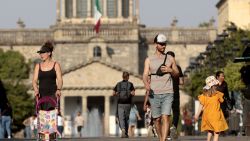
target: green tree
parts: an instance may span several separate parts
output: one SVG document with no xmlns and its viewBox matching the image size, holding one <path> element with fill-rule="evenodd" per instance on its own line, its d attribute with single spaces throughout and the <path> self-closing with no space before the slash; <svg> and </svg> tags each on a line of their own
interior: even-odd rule
<svg viewBox="0 0 250 141">
<path fill-rule="evenodd" d="M 202 56 L 204 56 L 204 60 L 200 61 L 199 60 L 197 56 L 196 60 L 197 62 L 193 64 L 190 75 L 188 83 L 185 84 L 185 91 L 187 91 L 191 96 L 196 97 L 202 90 L 202 86 L 205 86 L 204 82 L 206 77 L 210 75 L 215 75 L 216 71 L 220 70 L 224 71 L 228 85 L 230 91 L 238 91 L 245 87 L 243 83 L 241 81 L 240 75 L 241 75 L 239 71 L 243 65 L 243 63 L 233 63 L 232 60 L 236 57 L 241 56 L 243 51 L 244 51 L 245 47 L 241 40 L 244 37 L 248 37 L 246 38 L 250 39 L 250 31 L 246 31 L 239 29 L 238 31 L 234 32 L 228 32 L 229 34 L 228 36 L 224 34 L 219 35 L 212 45 L 211 43 L 208 47 L 207 46 L 206 52 L 202 53 Z M 238 51 L 235 50 L 238 49 Z"/>
<path fill-rule="evenodd" d="M 26 117 L 31 115 L 34 110 L 33 101 L 30 95 L 27 93 L 29 88 L 24 84 L 24 80 L 28 78 L 29 74 L 29 63 L 25 63 L 25 59 L 19 52 L 13 51 L 8 51 L 4 52 L 1 48 L 0 50 L 0 80 L 2 81 L 4 89 L 8 99 L 9 103 L 10 103 L 13 110 L 13 130 L 14 132 L 19 130 L 23 127 L 22 122 Z M 2 99 L 1 102 L 3 102 Z"/>
<path fill-rule="evenodd" d="M 234 63 L 230 61 L 229 61 L 224 69 L 224 73 L 226 77 L 225 79 L 228 84 L 228 87 L 229 91 L 238 91 L 243 89 L 244 87 L 244 85 L 242 81 L 241 80 L 241 76 L 240 72 L 239 72 L 241 68 L 243 65 L 243 63 Z"/>
</svg>

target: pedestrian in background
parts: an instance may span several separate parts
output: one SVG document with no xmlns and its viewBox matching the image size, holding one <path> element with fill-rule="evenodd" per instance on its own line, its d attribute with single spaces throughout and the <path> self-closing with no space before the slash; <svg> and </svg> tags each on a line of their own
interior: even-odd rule
<svg viewBox="0 0 250 141">
<path fill-rule="evenodd" d="M 32 136 L 32 132 L 31 128 L 32 124 L 33 121 L 32 116 L 27 117 L 23 122 L 24 127 L 25 125 L 25 138 L 30 139 Z"/>
<path fill-rule="evenodd" d="M 33 137 L 36 138 L 37 137 L 38 127 L 37 123 L 38 125 L 37 116 L 35 113 L 32 118 L 32 124 L 31 129 L 33 133 Z"/>
<path fill-rule="evenodd" d="M 220 84 L 219 83 L 219 82 L 214 76 L 210 76 L 206 78 L 205 83 L 206 81 L 206 86 L 202 89 L 204 89 L 204 92 L 199 96 L 198 97 L 200 104 L 197 112 L 194 118 L 196 123 L 196 121 L 197 121 L 202 111 L 203 111 L 202 118 L 201 127 L 201 131 L 207 131 L 207 141 L 210 141 L 213 135 L 214 135 L 213 141 L 218 141 L 220 132 L 224 131 L 228 129 L 228 126 L 225 119 L 222 111 L 220 107 L 220 102 L 221 104 L 224 100 L 223 97 L 223 93 L 220 92 L 216 90 L 216 85 Z"/>
<path fill-rule="evenodd" d="M 122 133 L 121 137 L 124 138 L 128 138 L 128 137 L 129 119 L 131 106 L 132 98 L 135 94 L 135 90 L 134 86 L 132 82 L 129 82 L 129 73 L 127 72 L 123 72 L 122 76 L 123 80 L 117 83 L 113 90 L 113 96 L 117 96 L 118 98 L 117 112 L 118 114 L 119 125 L 121 129 Z"/>
<path fill-rule="evenodd" d="M 129 126 L 128 133 L 129 137 L 134 137 L 135 135 L 135 130 L 137 126 L 137 121 L 140 120 L 141 120 L 141 118 L 138 111 L 137 106 L 133 103 L 131 107 L 129 118 Z"/>
<path fill-rule="evenodd" d="M 178 137 L 177 129 L 179 120 L 180 112 L 180 98 L 179 85 L 183 85 L 184 83 L 184 75 L 183 75 L 181 67 L 178 64 L 177 66 L 179 73 L 179 75 L 175 77 L 172 77 L 173 81 L 173 87 L 174 91 L 173 100 L 172 109 L 173 115 L 172 126 L 170 128 L 170 135 L 173 139 L 177 139 Z M 171 51 L 168 51 L 167 54 L 173 56 L 171 57 L 175 58 L 175 53 Z"/>
<path fill-rule="evenodd" d="M 225 80 L 225 76 L 223 71 L 217 71 L 216 74 L 216 78 L 219 82 L 219 84 L 217 86 L 217 90 L 223 93 L 224 94 L 223 98 L 224 100 L 220 105 L 224 115 L 225 119 L 227 120 L 229 116 L 230 110 L 232 110 L 231 107 L 232 107 L 232 103 L 226 103 L 226 99 L 227 100 L 231 102 L 233 100 L 231 100 L 229 95 L 227 82 Z M 229 104 L 231 105 L 228 105 Z"/>
<path fill-rule="evenodd" d="M 144 112 L 145 110 L 145 116 L 144 114 L 145 121 L 145 125 L 147 129 L 147 136 L 150 137 L 156 137 L 156 133 L 154 129 L 153 119 L 152 116 L 151 111 L 151 107 L 149 102 L 148 101 L 145 105 Z"/>
<path fill-rule="evenodd" d="M 11 136 L 11 124 L 13 120 L 12 119 L 13 115 L 12 114 L 12 108 L 9 102 L 7 102 L 4 106 L 1 112 L 2 120 L 2 128 L 3 126 L 2 131 L 2 135 L 4 138 L 5 132 L 6 131 L 7 133 L 7 138 L 9 138 L 10 140 Z"/>
<path fill-rule="evenodd" d="M 59 134 L 60 132 L 60 136 L 58 137 L 62 138 L 63 137 L 64 125 L 64 119 L 61 114 L 61 112 L 59 112 L 58 115 L 57 123 L 58 129 Z"/>
<path fill-rule="evenodd" d="M 82 129 L 84 126 L 84 119 L 82 115 L 81 116 L 81 112 L 78 112 L 77 117 L 76 115 L 74 122 L 75 120 L 75 125 L 77 128 L 78 137 L 82 137 Z"/>
</svg>

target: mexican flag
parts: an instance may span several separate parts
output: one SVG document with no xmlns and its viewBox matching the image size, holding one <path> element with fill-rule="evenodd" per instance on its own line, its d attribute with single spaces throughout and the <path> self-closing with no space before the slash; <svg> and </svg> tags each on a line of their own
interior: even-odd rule
<svg viewBox="0 0 250 141">
<path fill-rule="evenodd" d="M 100 24 L 101 21 L 100 21 L 102 14 L 101 15 L 99 0 L 95 0 L 94 14 L 95 22 L 95 27 L 94 28 L 97 34 L 99 31 L 100 26 L 101 22 Z"/>
</svg>

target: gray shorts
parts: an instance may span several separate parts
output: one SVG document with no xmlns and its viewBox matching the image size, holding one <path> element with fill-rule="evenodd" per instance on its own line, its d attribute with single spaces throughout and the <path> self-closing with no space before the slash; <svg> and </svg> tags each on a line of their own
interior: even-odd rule
<svg viewBox="0 0 250 141">
<path fill-rule="evenodd" d="M 151 109 L 152 115 L 153 118 L 157 118 L 161 116 L 162 115 L 171 115 L 171 111 L 173 100 L 173 93 L 168 93 L 166 94 L 150 94 L 149 97 L 149 101 L 151 105 Z"/>
</svg>

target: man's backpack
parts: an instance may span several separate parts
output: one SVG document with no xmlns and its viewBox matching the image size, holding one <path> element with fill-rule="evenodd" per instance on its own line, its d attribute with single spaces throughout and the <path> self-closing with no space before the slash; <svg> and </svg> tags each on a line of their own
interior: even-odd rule
<svg viewBox="0 0 250 141">
<path fill-rule="evenodd" d="M 131 87 L 131 84 L 127 81 L 122 81 L 120 82 L 119 82 L 117 86 L 118 98 L 118 103 L 123 104 L 127 104 L 131 103 L 131 89 L 130 91 Z"/>
</svg>

